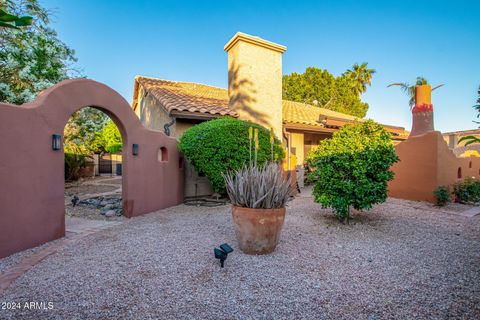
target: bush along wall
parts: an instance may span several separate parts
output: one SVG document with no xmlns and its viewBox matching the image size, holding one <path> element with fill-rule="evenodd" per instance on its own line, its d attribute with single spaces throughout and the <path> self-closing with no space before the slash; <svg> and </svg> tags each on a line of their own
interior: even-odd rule
<svg viewBox="0 0 480 320">
<path fill-rule="evenodd" d="M 255 159 L 255 144 L 257 145 L 256 160 L 256 164 L 260 166 L 268 162 L 273 161 L 279 163 L 284 159 L 284 152 L 281 143 L 277 138 L 274 137 L 271 144 L 271 134 L 268 129 L 248 121 L 226 117 L 204 122 L 188 129 L 181 138 L 179 144 L 179 148 L 189 162 L 194 166 L 198 173 L 206 176 L 212 184 L 213 188 L 215 192 L 224 193 L 226 192 L 224 179 L 222 175 L 241 168 Z M 256 143 L 252 136 L 255 131 L 257 136 Z"/>
</svg>

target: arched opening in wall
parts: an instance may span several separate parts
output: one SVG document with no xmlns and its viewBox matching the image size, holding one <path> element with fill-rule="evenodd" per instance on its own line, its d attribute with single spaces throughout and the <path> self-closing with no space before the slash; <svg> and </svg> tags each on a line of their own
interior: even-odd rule
<svg viewBox="0 0 480 320">
<path fill-rule="evenodd" d="M 65 164 L 65 211 L 67 228 L 70 220 L 80 221 L 72 218 L 77 218 L 93 220 L 119 220 L 123 218 L 122 187 L 122 177 L 125 173 L 122 162 L 123 138 L 117 125 L 108 115 L 101 110 L 93 107 L 85 107 L 72 114 L 64 128 L 63 139 L 63 144 Z"/>
<path fill-rule="evenodd" d="M 462 178 L 462 170 L 460 166 L 457 171 L 457 178 L 460 179 Z"/>
<path fill-rule="evenodd" d="M 157 160 L 160 162 L 167 162 L 168 160 L 168 152 L 167 148 L 163 147 L 162 147 L 158 149 Z"/>
</svg>

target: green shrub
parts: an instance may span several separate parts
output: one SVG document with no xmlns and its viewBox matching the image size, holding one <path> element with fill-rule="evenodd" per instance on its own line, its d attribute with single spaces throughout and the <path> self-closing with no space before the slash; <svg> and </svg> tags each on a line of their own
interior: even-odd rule
<svg viewBox="0 0 480 320">
<path fill-rule="evenodd" d="M 389 169 L 398 159 L 391 141 L 391 135 L 380 125 L 370 120 L 365 122 L 346 125 L 340 130 L 334 133 L 332 138 L 323 140 L 317 148 L 311 150 L 307 158 L 308 165 L 314 170 L 310 174 L 315 182 L 313 191 L 314 199 L 324 207 L 331 207 L 338 216 L 341 221 L 348 220 L 351 206 L 358 210 L 370 209 L 373 204 L 384 202 L 387 197 L 387 182 L 393 179 L 394 173 Z"/>
<path fill-rule="evenodd" d="M 433 193 L 436 199 L 436 204 L 439 206 L 443 206 L 447 204 L 447 203 L 451 201 L 450 191 L 449 191 L 448 187 L 444 186 L 440 186 L 436 188 Z"/>
<path fill-rule="evenodd" d="M 249 127 L 258 128 L 258 133 L 259 149 L 257 155 L 257 164 L 262 165 L 271 160 L 272 156 L 270 140 L 270 131 L 259 125 L 246 121 L 225 117 L 201 123 L 188 129 L 180 139 L 179 148 L 184 154 L 187 160 L 194 166 L 198 173 L 206 176 L 212 184 L 215 192 L 225 193 L 225 182 L 221 173 L 228 173 L 233 170 L 238 170 L 250 162 L 250 155 L 249 148 L 250 144 L 249 135 Z M 277 163 L 283 161 L 284 153 L 280 142 L 275 138 L 273 149 L 274 158 Z M 254 143 L 252 141 L 252 160 L 253 158 L 253 147 Z"/>
<path fill-rule="evenodd" d="M 453 187 L 455 196 L 457 201 L 463 203 L 480 203 L 480 181 L 467 177 L 464 181 L 456 183 Z"/>
<path fill-rule="evenodd" d="M 87 156 L 83 154 L 73 153 L 69 153 L 65 152 L 65 180 L 70 181 L 75 181 L 79 179 L 79 175 L 81 168 L 87 167 L 86 166 L 87 162 L 86 161 Z"/>
</svg>

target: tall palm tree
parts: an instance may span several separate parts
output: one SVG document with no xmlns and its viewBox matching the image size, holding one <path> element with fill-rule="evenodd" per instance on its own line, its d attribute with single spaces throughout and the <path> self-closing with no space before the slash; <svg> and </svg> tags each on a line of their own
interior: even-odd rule
<svg viewBox="0 0 480 320">
<path fill-rule="evenodd" d="M 348 69 L 342 76 L 351 77 L 354 81 L 354 89 L 359 96 L 362 93 L 366 92 L 367 88 L 366 86 L 371 85 L 372 75 L 377 71 L 374 69 L 369 69 L 367 64 L 369 63 L 365 62 L 361 64 L 355 63 L 352 68 L 353 69 Z"/>
<path fill-rule="evenodd" d="M 398 86 L 410 97 L 409 104 L 412 109 L 414 107 L 416 102 L 415 99 L 416 86 L 424 85 L 429 84 L 426 78 L 422 77 L 418 77 L 417 76 L 415 85 L 411 85 L 407 83 L 393 83 L 387 86 L 388 87 L 394 86 Z M 445 84 L 441 84 L 436 86 L 432 88 L 432 91 L 437 89 L 444 85 Z"/>
</svg>

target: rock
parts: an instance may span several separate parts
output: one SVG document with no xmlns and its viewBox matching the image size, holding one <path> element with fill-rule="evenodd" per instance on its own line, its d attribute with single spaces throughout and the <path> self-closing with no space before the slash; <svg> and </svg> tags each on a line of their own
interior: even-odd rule
<svg viewBox="0 0 480 320">
<path fill-rule="evenodd" d="M 105 212 L 105 217 L 112 217 L 116 215 L 116 214 L 115 210 L 109 210 Z"/>
</svg>

